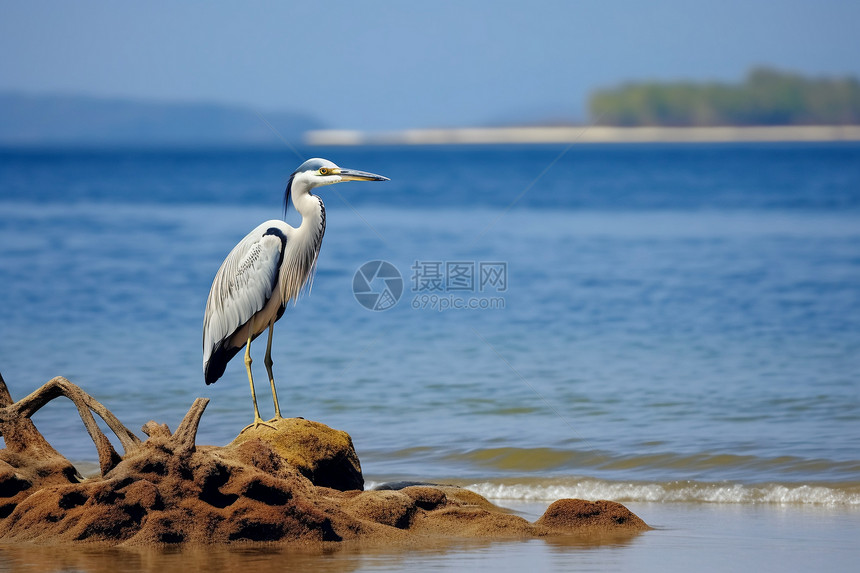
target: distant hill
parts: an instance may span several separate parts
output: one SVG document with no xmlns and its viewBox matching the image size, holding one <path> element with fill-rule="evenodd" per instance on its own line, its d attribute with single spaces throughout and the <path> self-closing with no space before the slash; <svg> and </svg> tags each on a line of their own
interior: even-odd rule
<svg viewBox="0 0 860 573">
<path fill-rule="evenodd" d="M 680 82 L 670 83 L 652 82 L 627 84 L 616 88 L 596 91 L 589 99 L 589 112 L 593 120 L 603 125 L 622 126 L 710 126 L 733 125 L 738 126 L 757 125 L 762 126 L 785 125 L 860 125 L 860 82 L 855 78 L 809 78 L 796 74 L 765 68 L 751 70 L 742 84 Z"/>
<path fill-rule="evenodd" d="M 279 144 L 279 139 L 252 109 L 236 106 L 205 103 L 169 103 L 61 95 L 36 95 L 0 92 L 0 145 L 35 145 L 74 144 L 97 145 L 248 145 Z M 286 140 L 299 142 L 306 131 L 322 128 L 322 123 L 312 116 L 299 113 L 281 112 L 261 114 Z"/>
</svg>

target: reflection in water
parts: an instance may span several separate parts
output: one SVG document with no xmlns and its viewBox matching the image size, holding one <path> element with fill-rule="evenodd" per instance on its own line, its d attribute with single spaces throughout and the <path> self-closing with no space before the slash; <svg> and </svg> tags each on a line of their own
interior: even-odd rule
<svg viewBox="0 0 860 573">
<path fill-rule="evenodd" d="M 498 541 L 483 539 L 416 539 L 391 545 L 351 543 L 287 547 L 271 545 L 198 546 L 159 548 L 77 546 L 0 545 L 0 570 L 16 573 L 53 573 L 59 571 L 72 571 L 86 573 L 114 573 L 121 572 L 166 573 L 196 571 L 215 573 L 252 570 L 256 573 L 282 572 L 286 569 L 318 572 L 335 571 L 351 571 L 364 568 L 402 570 L 431 562 L 463 567 L 470 562 L 476 563 L 492 555 L 508 553 L 521 559 L 536 551 L 545 555 L 547 550 L 566 551 L 628 545 L 636 535 L 621 537 L 555 537 L 544 540 Z"/>
</svg>

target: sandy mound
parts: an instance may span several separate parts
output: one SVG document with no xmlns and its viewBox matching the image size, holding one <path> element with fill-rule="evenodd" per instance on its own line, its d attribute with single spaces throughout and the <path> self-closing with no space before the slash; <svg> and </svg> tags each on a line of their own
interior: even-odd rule
<svg viewBox="0 0 860 573">
<path fill-rule="evenodd" d="M 32 450 L 22 443 L 20 429 L 0 418 L 7 449 L 0 450 L 0 540 L 44 542 L 92 542 L 133 545 L 189 543 L 276 542 L 334 542 L 351 540 L 394 541 L 426 537 L 471 537 L 520 538 L 537 536 L 640 532 L 649 527 L 620 504 L 604 501 L 561 500 L 553 504 L 535 524 L 502 510 L 475 493 L 457 487 L 406 484 L 365 492 L 359 462 L 349 435 L 316 422 L 299 419 L 283 419 L 273 423 L 275 428 L 262 427 L 246 431 L 226 447 L 193 446 L 196 421 L 192 432 L 185 420 L 174 435 L 166 426 L 151 422 L 143 428 L 150 438 L 140 442 L 115 463 L 104 462 L 110 469 L 102 476 L 80 481 L 73 466 L 46 444 L 33 437 L 38 434 L 29 419 L 13 423 L 30 425 L 22 431 L 34 441 Z"/>
</svg>

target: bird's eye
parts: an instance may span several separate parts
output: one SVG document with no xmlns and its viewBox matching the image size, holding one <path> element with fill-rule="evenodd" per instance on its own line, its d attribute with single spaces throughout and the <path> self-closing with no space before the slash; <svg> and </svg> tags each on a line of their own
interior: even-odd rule
<svg viewBox="0 0 860 573">
<path fill-rule="evenodd" d="M 319 174 L 322 175 L 326 175 L 329 173 L 329 169 L 324 167 L 323 167 L 319 169 Z"/>
</svg>

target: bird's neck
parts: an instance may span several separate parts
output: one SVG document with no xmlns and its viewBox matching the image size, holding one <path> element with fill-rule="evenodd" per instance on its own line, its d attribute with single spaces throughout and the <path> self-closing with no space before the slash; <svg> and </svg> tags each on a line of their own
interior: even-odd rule
<svg viewBox="0 0 860 573">
<path fill-rule="evenodd" d="M 291 196 L 293 204 L 302 217 L 301 225 L 288 237 L 288 247 L 281 269 L 280 281 L 282 306 L 290 300 L 295 300 L 303 287 L 310 288 L 325 229 L 325 209 L 321 199 L 307 191 L 300 192 L 292 191 Z"/>
<path fill-rule="evenodd" d="M 318 236 L 320 241 L 325 229 L 325 209 L 321 198 L 307 191 L 294 191 L 291 194 L 292 202 L 302 218 L 299 229 L 307 233 L 312 237 Z"/>
</svg>

